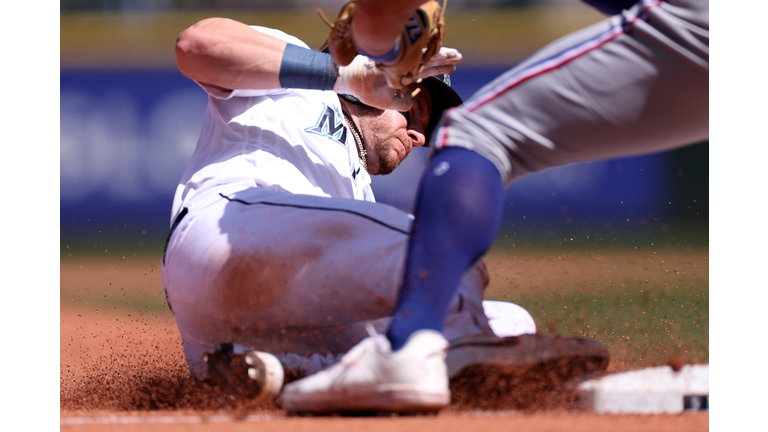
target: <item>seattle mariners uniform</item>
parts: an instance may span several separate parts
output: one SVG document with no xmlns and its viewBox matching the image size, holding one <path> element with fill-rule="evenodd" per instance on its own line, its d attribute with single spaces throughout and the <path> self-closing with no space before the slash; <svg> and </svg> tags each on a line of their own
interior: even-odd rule
<svg viewBox="0 0 768 432">
<path fill-rule="evenodd" d="M 375 203 L 364 158 L 359 155 L 354 134 L 361 133 L 350 125 L 336 92 L 282 88 L 232 90 L 198 81 L 209 97 L 198 145 L 176 191 L 171 219 L 172 229 L 163 259 L 162 274 L 166 297 L 176 319 L 190 371 L 198 381 L 209 377 L 205 357 L 223 343 L 274 353 L 312 354 L 343 353 L 367 336 L 367 325 L 384 332 L 395 308 L 413 216 L 390 206 Z M 492 333 L 481 299 L 489 278 L 482 261 L 465 272 L 445 322 L 448 339 Z M 535 333 L 535 324 L 527 312 L 510 304 L 495 303 L 489 313 L 496 328 L 509 334 Z M 251 29 L 306 49 L 305 43 L 280 31 L 255 26 Z"/>
<path fill-rule="evenodd" d="M 496 234 L 503 210 L 503 188 L 518 176 L 550 167 L 580 161 L 637 155 L 693 144 L 708 138 L 708 42 L 709 12 L 707 0 L 642 0 L 634 5 L 632 0 L 586 0 L 612 17 L 552 43 L 484 87 L 461 106 L 447 110 L 435 137 L 436 150 L 422 178 L 408 250 L 404 281 L 387 335 L 372 335 L 352 349 L 340 363 L 322 372 L 287 385 L 282 394 L 283 405 L 291 412 L 376 411 L 436 411 L 451 402 L 444 353 L 448 346 L 443 323 L 448 304 L 457 291 L 463 272 L 488 250 Z M 393 2 L 359 1 L 360 18 L 376 16 L 372 11 L 396 8 Z M 364 31 L 354 40 L 371 42 L 368 21 L 352 22 L 352 28 Z M 413 7 L 395 27 L 381 39 L 391 47 Z M 359 49 L 380 54 L 386 45 L 365 45 Z M 398 3 L 418 4 L 407 0 Z"/>
</svg>

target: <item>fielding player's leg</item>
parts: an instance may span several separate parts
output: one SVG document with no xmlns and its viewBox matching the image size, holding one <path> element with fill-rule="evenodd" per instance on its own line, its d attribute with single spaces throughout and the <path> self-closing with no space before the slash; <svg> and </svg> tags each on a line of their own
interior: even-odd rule
<svg viewBox="0 0 768 432">
<path fill-rule="evenodd" d="M 447 112 L 445 123 L 436 140 L 436 148 L 463 147 L 476 151 L 491 161 L 498 169 L 506 186 L 519 175 L 574 162 L 636 155 L 666 150 L 702 141 L 708 138 L 709 84 L 708 61 L 708 2 L 696 0 L 662 2 L 654 0 L 646 0 L 611 18 L 556 41 L 482 88 L 462 106 Z"/>
<path fill-rule="evenodd" d="M 425 172 L 422 179 L 421 190 L 430 190 L 435 194 L 427 196 L 423 194 L 417 199 L 415 213 L 422 218 L 415 222 L 410 241 L 403 285 L 399 294 L 398 304 L 387 334 L 394 350 L 400 349 L 416 329 L 430 329 L 442 333 L 445 313 L 454 294 L 453 290 L 458 277 L 484 254 L 493 241 L 501 220 L 503 188 L 498 173 L 488 160 L 469 150 L 458 149 L 453 152 L 445 152 L 435 155 L 431 163 L 432 168 Z M 440 222 L 435 224 L 423 223 L 431 220 Z M 491 175 L 475 175 L 486 172 Z"/>
<path fill-rule="evenodd" d="M 503 195 L 500 184 L 509 184 L 516 176 L 550 167 L 584 160 L 642 154 L 694 143 L 708 138 L 708 6 L 706 2 L 671 2 L 643 1 L 624 13 L 557 41 L 483 88 L 462 106 L 446 111 L 443 127 L 437 132 L 436 145 L 438 149 L 425 173 L 418 197 L 404 284 L 388 336 L 395 347 L 417 329 L 438 327 L 444 310 L 445 299 L 451 296 L 457 280 L 455 276 L 486 252 L 495 236 Z M 466 193 L 454 185 L 467 183 L 483 189 L 475 195 Z M 466 213 L 474 216 L 464 223 L 449 216 Z M 458 251 L 445 245 L 462 244 Z M 450 275 L 442 271 L 447 268 L 456 268 Z"/>
</svg>

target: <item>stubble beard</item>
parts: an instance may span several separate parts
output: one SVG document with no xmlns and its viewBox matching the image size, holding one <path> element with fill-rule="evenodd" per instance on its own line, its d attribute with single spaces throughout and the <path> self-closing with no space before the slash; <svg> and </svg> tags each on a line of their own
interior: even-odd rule
<svg viewBox="0 0 768 432">
<path fill-rule="evenodd" d="M 371 111 L 365 111 L 361 116 L 361 123 L 364 123 L 364 128 L 369 132 L 368 136 L 373 138 L 366 141 L 366 149 L 368 157 L 368 162 L 369 172 L 373 175 L 387 175 L 394 171 L 402 162 L 398 154 L 393 148 L 393 142 L 397 141 L 405 147 L 406 152 L 406 156 L 412 147 L 412 143 L 402 143 L 402 140 L 411 140 L 408 136 L 397 138 L 390 130 L 385 118 L 380 117 L 381 110 L 372 109 Z"/>
<path fill-rule="evenodd" d="M 393 151 L 391 141 L 386 141 L 375 144 L 375 149 L 373 153 L 375 160 L 375 173 L 377 175 L 386 175 L 391 173 L 394 169 L 398 167 L 402 161 L 398 157 L 397 153 Z"/>
</svg>

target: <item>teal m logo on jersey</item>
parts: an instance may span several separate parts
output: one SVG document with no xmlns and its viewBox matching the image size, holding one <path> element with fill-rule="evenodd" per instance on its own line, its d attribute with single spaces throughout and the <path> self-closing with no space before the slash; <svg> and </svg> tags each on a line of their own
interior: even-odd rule
<svg viewBox="0 0 768 432">
<path fill-rule="evenodd" d="M 323 136 L 328 138 L 340 144 L 346 148 L 346 142 L 347 130 L 344 124 L 343 116 L 332 108 L 324 105 L 325 108 L 320 117 L 314 126 L 304 130 L 307 132 Z"/>
</svg>

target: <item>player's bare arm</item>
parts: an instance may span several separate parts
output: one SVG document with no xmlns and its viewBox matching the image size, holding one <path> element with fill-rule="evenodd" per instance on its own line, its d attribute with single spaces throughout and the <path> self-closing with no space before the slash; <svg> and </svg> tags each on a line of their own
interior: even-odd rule
<svg viewBox="0 0 768 432">
<path fill-rule="evenodd" d="M 345 94 L 351 94 L 370 106 L 407 112 L 412 107 L 411 92 L 401 92 L 389 87 L 386 79 L 380 70 L 364 56 L 359 56 L 348 66 L 335 66 L 329 54 L 296 46 L 255 30 L 247 25 L 233 20 L 221 18 L 209 18 L 195 24 L 180 34 L 176 44 L 177 67 L 184 75 L 193 80 L 226 91 L 237 89 L 268 89 L 291 88 L 330 90 Z M 453 72 L 463 57 L 456 49 L 441 48 L 429 61 L 420 74 L 420 78 Z"/>
<path fill-rule="evenodd" d="M 252 29 L 247 25 L 233 20 L 222 18 L 209 18 L 195 24 L 180 34 L 176 44 L 176 56 L 179 70 L 190 79 L 226 90 L 247 88 L 252 89 L 273 89 L 280 88 L 279 74 L 282 59 L 287 43 Z"/>
</svg>

